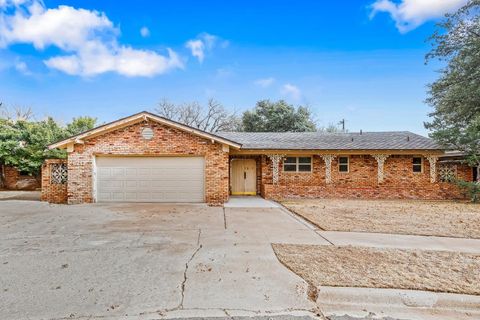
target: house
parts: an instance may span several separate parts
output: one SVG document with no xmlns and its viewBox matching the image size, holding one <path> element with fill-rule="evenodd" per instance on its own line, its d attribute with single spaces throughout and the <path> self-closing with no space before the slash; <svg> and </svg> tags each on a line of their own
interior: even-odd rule
<svg viewBox="0 0 480 320">
<path fill-rule="evenodd" d="M 232 195 L 260 195 L 266 198 L 277 199 L 300 197 L 447 199 L 463 197 L 458 189 L 439 175 L 438 159 L 446 152 L 430 139 L 408 132 L 369 132 L 328 134 L 316 132 L 290 133 L 246 133 L 242 132 L 208 133 L 164 118 L 148 112 L 142 112 L 104 125 L 50 145 L 49 148 L 66 149 L 68 156 L 67 160 L 55 159 L 45 161 L 42 170 L 42 200 L 59 203 L 122 202 L 205 202 L 211 205 L 222 205 Z M 455 175 L 463 180 L 472 180 L 472 169 L 462 164 L 456 164 Z"/>
</svg>

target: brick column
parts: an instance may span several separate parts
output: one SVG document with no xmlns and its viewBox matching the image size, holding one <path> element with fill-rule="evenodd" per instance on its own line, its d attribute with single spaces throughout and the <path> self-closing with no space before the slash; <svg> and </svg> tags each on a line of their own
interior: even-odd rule
<svg viewBox="0 0 480 320">
<path fill-rule="evenodd" d="M 273 155 L 267 155 L 267 157 L 271 160 L 272 164 L 272 176 L 273 184 L 278 184 L 279 178 L 279 165 L 281 160 L 283 159 L 284 155 L 275 154 Z"/>
<path fill-rule="evenodd" d="M 42 183 L 41 200 L 46 201 L 50 203 L 67 203 L 67 185 L 66 181 L 58 181 L 52 177 L 54 173 L 52 169 L 54 165 L 66 165 L 66 159 L 46 159 L 42 166 Z"/>
<path fill-rule="evenodd" d="M 429 162 L 430 166 L 430 181 L 431 183 L 435 183 L 437 174 L 436 165 L 439 157 L 435 155 L 430 155 L 426 157 Z"/>
<path fill-rule="evenodd" d="M 331 167 L 332 161 L 337 157 L 334 155 L 330 154 L 326 154 L 324 155 L 320 155 L 320 156 L 325 162 L 326 167 L 325 170 L 325 175 L 326 183 L 328 184 L 332 182 L 331 173 Z"/>
<path fill-rule="evenodd" d="M 378 183 L 382 183 L 384 179 L 384 164 L 385 160 L 389 157 L 389 155 L 383 154 L 374 154 L 376 155 L 371 155 L 376 159 L 378 166 L 378 171 L 377 175 Z"/>
</svg>

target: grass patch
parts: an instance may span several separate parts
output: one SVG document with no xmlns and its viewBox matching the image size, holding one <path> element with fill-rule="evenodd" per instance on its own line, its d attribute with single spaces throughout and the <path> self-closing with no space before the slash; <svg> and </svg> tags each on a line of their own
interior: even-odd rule
<svg viewBox="0 0 480 320">
<path fill-rule="evenodd" d="M 480 205 L 476 204 L 441 201 L 389 200 L 363 200 L 331 199 L 317 199 L 313 200 L 284 201 L 283 203 L 287 208 L 318 226 L 321 229 L 331 231 L 367 232 L 415 235 L 422 235 L 467 238 L 480 238 Z"/>
<path fill-rule="evenodd" d="M 348 246 L 298 245 L 284 244 L 272 244 L 273 248 L 278 258 L 283 264 L 310 284 L 316 286 L 353 287 L 387 288 L 421 290 L 476 295 L 480 295 L 480 255 L 440 251 L 428 251 L 396 249 L 384 249 Z"/>
</svg>

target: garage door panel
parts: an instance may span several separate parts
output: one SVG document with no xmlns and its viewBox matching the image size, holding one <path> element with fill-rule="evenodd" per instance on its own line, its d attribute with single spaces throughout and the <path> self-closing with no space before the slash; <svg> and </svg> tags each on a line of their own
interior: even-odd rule
<svg viewBox="0 0 480 320">
<path fill-rule="evenodd" d="M 100 157 L 97 160 L 97 201 L 102 202 L 120 201 L 133 202 L 204 202 L 204 159 L 199 157 Z"/>
</svg>

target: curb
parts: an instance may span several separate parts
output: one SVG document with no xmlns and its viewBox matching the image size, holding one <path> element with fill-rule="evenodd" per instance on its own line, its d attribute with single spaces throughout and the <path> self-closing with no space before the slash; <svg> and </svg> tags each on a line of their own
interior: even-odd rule
<svg viewBox="0 0 480 320">
<path fill-rule="evenodd" d="M 447 310 L 479 313 L 480 307 L 480 296 L 461 294 L 445 293 L 414 290 L 390 289 L 366 288 L 342 287 L 322 287 L 317 287 L 318 291 L 317 303 L 321 308 L 322 304 L 345 306 L 358 306 L 368 310 L 368 306 L 376 307 L 401 308 L 426 308 L 438 310 Z"/>
</svg>

